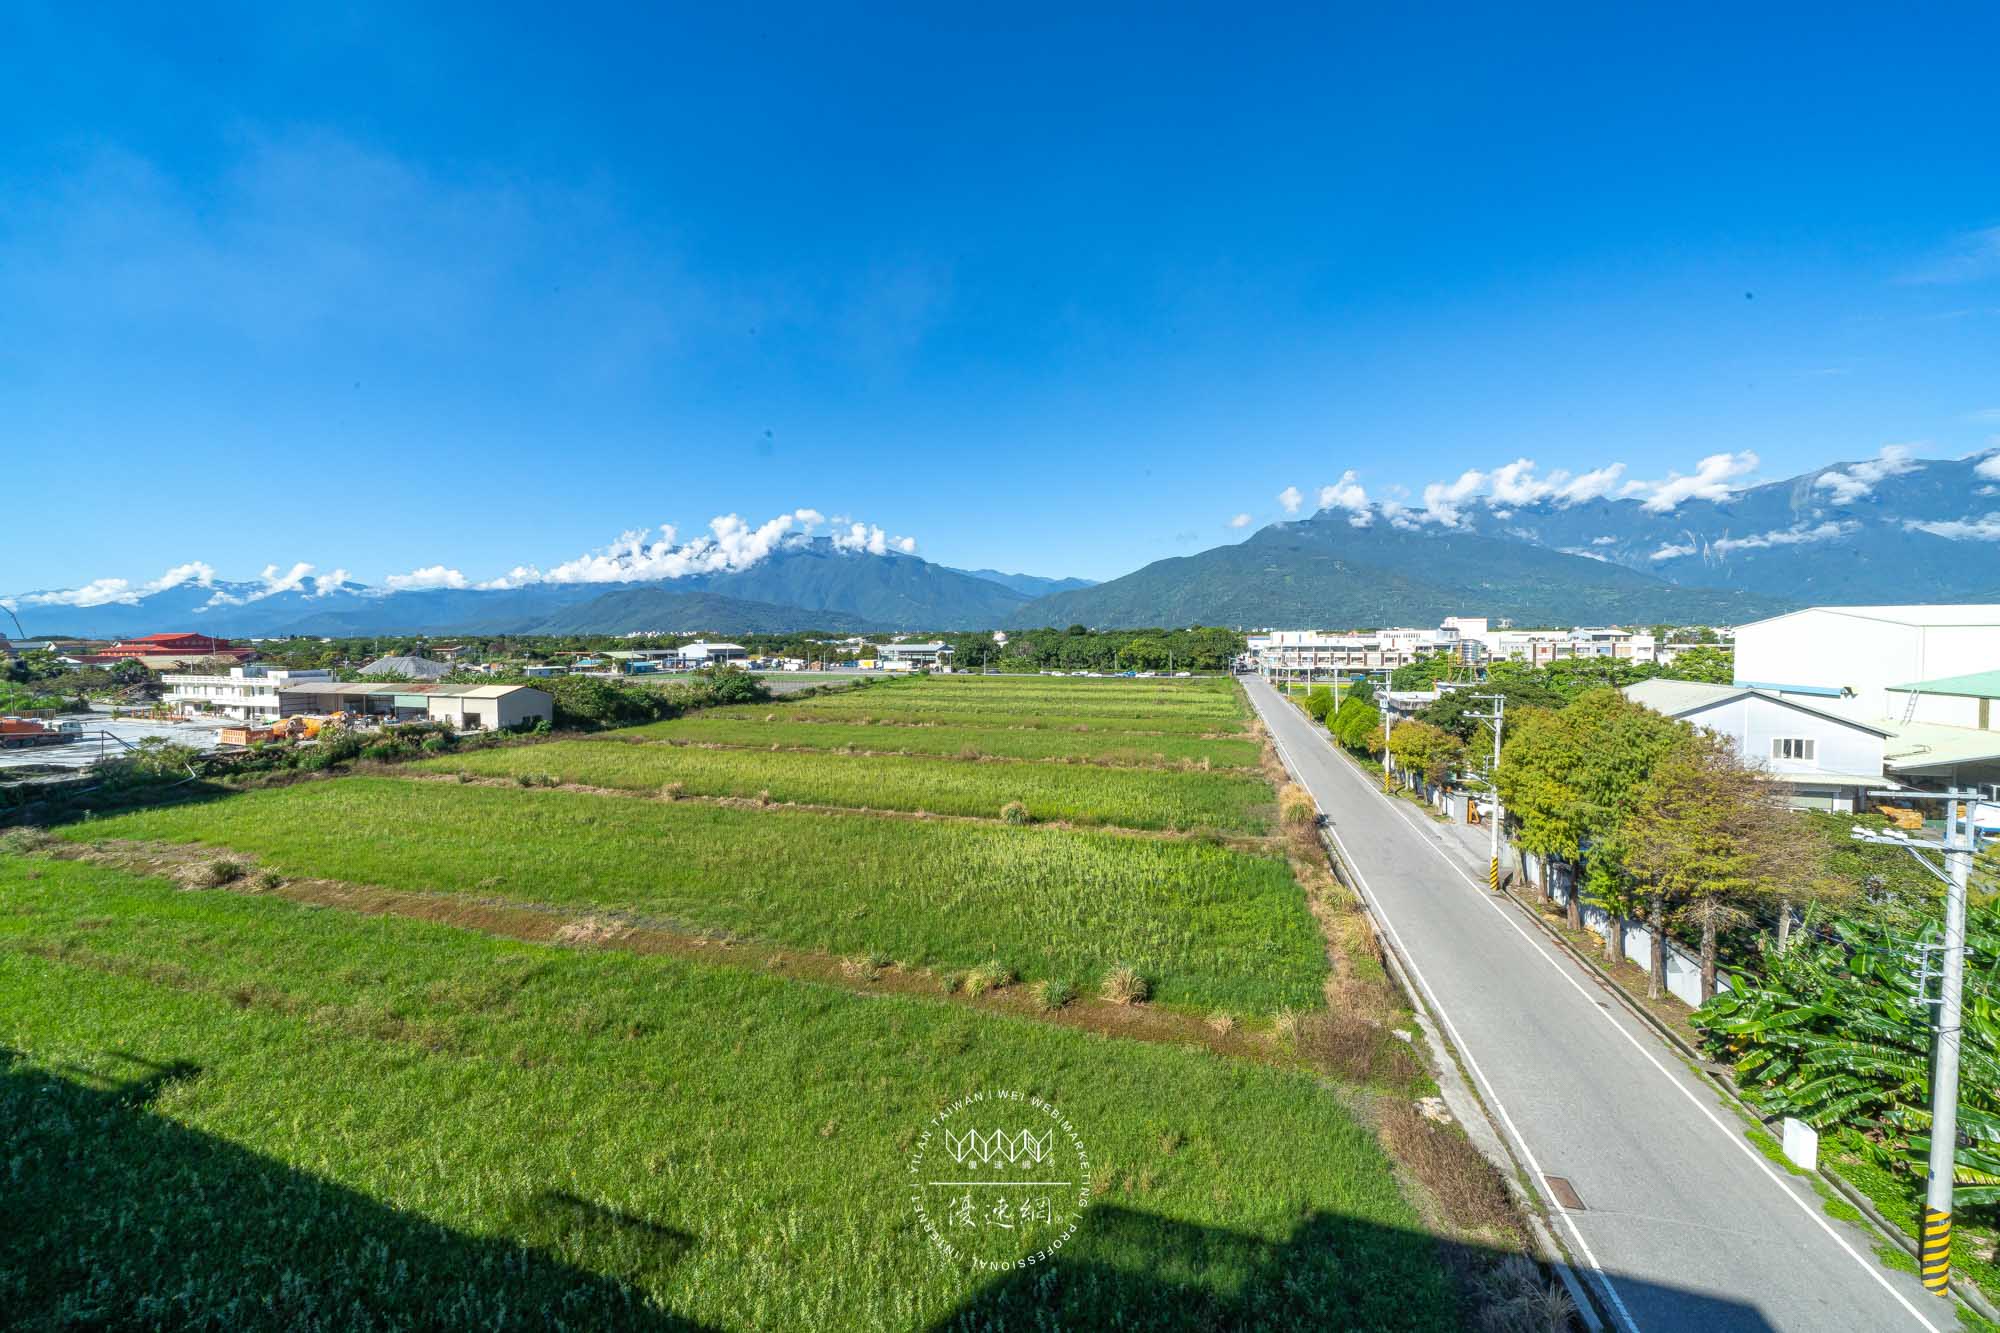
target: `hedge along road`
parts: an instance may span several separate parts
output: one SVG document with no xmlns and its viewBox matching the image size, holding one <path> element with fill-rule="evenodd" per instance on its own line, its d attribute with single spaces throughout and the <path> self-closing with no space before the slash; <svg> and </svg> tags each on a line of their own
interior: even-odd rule
<svg viewBox="0 0 2000 1333">
<path fill-rule="evenodd" d="M 1528 1171 L 1568 1179 L 1584 1208 L 1561 1208 L 1541 1178 L 1534 1182 L 1575 1260 L 1586 1268 L 1617 1328 L 1648 1330 L 1878 1330 L 1956 1327 L 1954 1306 L 1925 1293 L 1914 1275 L 1886 1269 L 1869 1252 L 1883 1241 L 1870 1231 L 1827 1217 L 1812 1190 L 1763 1158 L 1719 1093 L 1687 1071 L 1667 1047 L 1546 941 L 1516 907 L 1489 895 L 1479 874 L 1408 804 L 1385 797 L 1363 773 L 1336 752 L 1328 735 L 1260 680 L 1245 683 L 1293 772 L 1315 797 L 1388 935 L 1406 959 Z"/>
</svg>

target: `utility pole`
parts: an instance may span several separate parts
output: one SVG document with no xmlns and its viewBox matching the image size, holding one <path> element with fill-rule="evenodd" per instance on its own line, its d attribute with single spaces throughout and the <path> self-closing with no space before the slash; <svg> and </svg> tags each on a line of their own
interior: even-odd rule
<svg viewBox="0 0 2000 1333">
<path fill-rule="evenodd" d="M 1491 794 L 1489 884 L 1492 893 L 1500 892 L 1500 833 L 1502 822 L 1501 804 L 1497 784 L 1497 776 L 1500 760 L 1505 696 L 1499 694 L 1473 695 L 1473 698 L 1491 701 L 1493 711 L 1489 714 L 1472 715 L 1492 722 L 1494 736 L 1493 763 L 1488 781 Z"/>
<path fill-rule="evenodd" d="M 1930 845 L 1918 843 L 1899 831 L 1877 832 L 1854 826 L 1851 836 L 1856 840 L 1901 845 L 1946 885 L 1945 918 L 1940 971 L 1933 973 L 1919 961 L 1919 1004 L 1937 1004 L 1932 1082 L 1932 1118 L 1926 1196 L 1920 1239 L 1920 1276 L 1924 1286 L 1938 1296 L 1946 1294 L 1950 1276 L 1963 986 L 1967 899 L 1971 865 L 1978 846 L 1972 818 L 1980 795 L 1973 789 L 1955 789 L 1944 793 L 1887 791 L 1872 794 L 1901 800 L 1940 799 L 1946 802 L 1942 869 L 1925 855 Z M 1928 979 L 1934 975 L 1940 980 L 1940 992 L 1935 1001 L 1928 996 Z"/>
<path fill-rule="evenodd" d="M 1385 793 L 1391 792 L 1389 742 L 1392 725 L 1392 714 L 1389 705 L 1389 688 L 1391 676 L 1385 660 L 1384 667 L 1385 671 L 1379 703 L 1383 724 L 1384 749 L 1383 756 L 1383 788 Z"/>
</svg>

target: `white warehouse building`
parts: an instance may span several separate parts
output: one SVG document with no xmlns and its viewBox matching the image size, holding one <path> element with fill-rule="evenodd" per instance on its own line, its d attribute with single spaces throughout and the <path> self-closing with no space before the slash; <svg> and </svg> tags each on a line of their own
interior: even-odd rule
<svg viewBox="0 0 2000 1333">
<path fill-rule="evenodd" d="M 2000 604 L 1845 606 L 1814 607 L 1741 626 L 1735 636 L 1735 682 L 1783 695 L 1815 698 L 1819 706 L 1861 719 L 1899 719 L 1898 705 L 1907 707 L 1908 695 L 1895 687 L 2000 669 Z"/>
</svg>

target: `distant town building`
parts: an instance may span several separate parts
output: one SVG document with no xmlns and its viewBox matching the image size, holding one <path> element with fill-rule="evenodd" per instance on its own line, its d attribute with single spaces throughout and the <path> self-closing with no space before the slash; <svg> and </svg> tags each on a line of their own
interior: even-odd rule
<svg viewBox="0 0 2000 1333">
<path fill-rule="evenodd" d="M 716 665 L 745 660 L 748 656 L 747 649 L 735 643 L 698 641 L 684 645 L 678 650 L 677 657 L 682 665 L 693 667 Z"/>
<path fill-rule="evenodd" d="M 952 649 L 941 641 L 926 642 L 884 643 L 874 650 L 877 662 L 883 669 L 898 670 L 934 669 L 946 664 L 952 653 Z"/>
<path fill-rule="evenodd" d="M 280 694 L 286 687 L 305 682 L 332 682 L 332 674 L 325 670 L 288 670 L 250 664 L 230 669 L 226 674 L 164 674 L 160 680 L 165 687 L 163 702 L 174 711 L 216 715 L 246 721 L 273 721 L 282 715 Z"/>
<path fill-rule="evenodd" d="M 543 690 L 521 685 L 474 685 L 314 682 L 288 682 L 278 693 L 280 716 L 319 715 L 342 712 L 394 721 L 437 721 L 462 730 L 494 730 L 553 720 L 553 697 Z"/>
<path fill-rule="evenodd" d="M 405 655 L 394 655 L 380 658 L 359 668 L 359 675 L 400 675 L 413 680 L 435 680 L 448 674 L 454 669 L 447 664 L 421 657 Z"/>
<path fill-rule="evenodd" d="M 253 650 L 235 645 L 229 640 L 191 633 L 157 633 L 130 640 L 124 640 L 86 655 L 83 659 L 89 665 L 103 665 L 131 659 L 172 658 L 187 660 L 228 657 L 241 661 L 254 656 Z"/>
</svg>

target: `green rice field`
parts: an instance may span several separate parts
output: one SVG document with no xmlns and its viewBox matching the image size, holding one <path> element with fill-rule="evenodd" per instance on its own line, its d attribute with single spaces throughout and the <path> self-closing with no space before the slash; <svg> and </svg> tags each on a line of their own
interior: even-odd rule
<svg viewBox="0 0 2000 1333">
<path fill-rule="evenodd" d="M 765 718 L 798 722 L 831 722 L 920 726 L 1065 730 L 1081 735 L 1116 735 L 1120 744 L 1143 745 L 1141 737 L 1155 735 L 1193 737 L 1240 734 L 1240 720 L 1211 714 L 1172 712 L 1136 714 L 1132 710 L 1082 711 L 1040 705 L 1028 700 L 915 699 L 887 687 L 863 692 L 713 709 L 702 715 L 720 718 Z"/>
<path fill-rule="evenodd" d="M 1261 779 L 1240 774 L 1062 766 L 1023 761 L 969 762 L 963 759 L 708 749 L 584 740 L 497 749 L 425 761 L 413 767 L 432 772 L 469 772 L 480 776 L 553 775 L 563 782 L 650 792 L 676 782 L 690 795 L 753 797 L 766 792 L 773 801 L 995 817 L 1008 802 L 1021 802 L 1032 819 L 1159 829 L 1213 829 L 1237 833 L 1264 833 L 1273 812 L 1270 788 Z"/>
<path fill-rule="evenodd" d="M 964 968 L 998 957 L 1028 978 L 1079 977 L 1089 983 L 1113 966 L 1133 966 L 1152 979 L 1160 1001 L 1264 1012 L 1315 1003 L 1326 966 L 1318 931 L 1283 858 L 1192 841 L 1077 831 L 649 801 L 582 793 L 357 777 L 252 791 L 222 799 L 135 812 L 68 827 L 62 836 L 195 842 L 250 855 L 283 873 L 426 891 L 634 912 L 697 931 L 721 932 L 839 954 L 876 951 L 905 964 Z"/>
<path fill-rule="evenodd" d="M 1157 765 L 1206 762 L 1215 767 L 1251 767 L 1257 763 L 1261 745 L 1247 738 L 1117 733 L 1063 729 L 965 725 L 878 725 L 828 720 L 794 721 L 789 714 L 765 720 L 771 710 L 760 707 L 727 714 L 712 710 L 605 734 L 602 739 L 640 741 L 663 740 L 736 747 L 832 750 L 1040 760 L 1067 759 L 1106 764 Z"/>
<path fill-rule="evenodd" d="M 8 1223 L 0 1229 L 0 1307 L 10 1328 L 479 1329 L 1349 1328 L 1444 1331 L 1462 1324 L 1442 1263 L 1371 1134 L 1314 1078 L 1185 1048 L 1117 1040 L 920 999 L 860 996 L 720 965 L 510 942 L 412 920 L 368 918 L 229 891 L 196 892 L 94 866 L 0 857 L 0 1138 Z M 973 1089 L 1018 1090 L 1055 1101 L 1088 1149 L 1090 1203 L 1068 1244 L 1037 1268 L 985 1274 L 940 1252 L 913 1215 L 909 1166 L 927 1119 Z M 521 792 L 528 833 L 547 833 L 532 811 L 589 799 Z M 395 782 L 361 789 L 413 800 L 422 789 Z"/>
<path fill-rule="evenodd" d="M 176 881 L 22 849 L 0 858 L 0 1321 L 8 1328 L 862 1330 L 1461 1328 L 1470 1319 L 1443 1253 L 1382 1152 L 1373 1110 L 1414 1086 L 1374 1058 L 1402 1012 L 1366 955 L 1322 932 L 1287 849 L 1240 694 L 1232 681 L 927 677 L 800 700 L 721 708 L 589 738 L 508 743 L 379 771 L 170 791 L 167 801 L 50 828 L 65 856 L 112 841 L 143 871 L 177 858 Z M 928 1183 L 915 1174 L 937 1116 L 991 1094 L 999 1130 L 1012 1094 L 1053 1101 L 1076 1132 L 1077 1229 L 1063 1236 L 998 1193 L 954 1203 L 962 1169 Z M 1343 1029 L 1325 1012 L 1331 937 L 1357 1013 Z M 940 1241 L 993 1235 L 1005 1262 L 983 1270 Z M 606 921 L 650 927 L 646 942 L 618 939 Z M 350 884 L 436 898 L 348 894 Z"/>
</svg>

